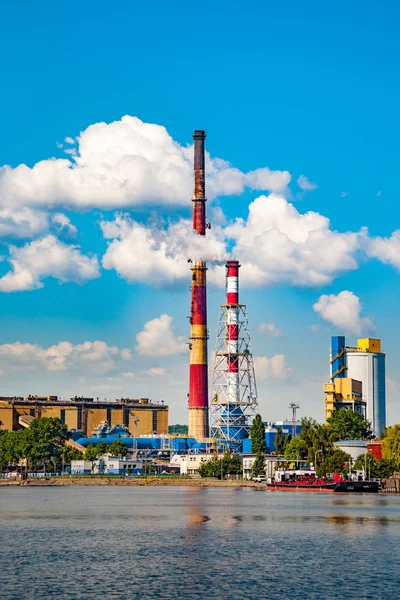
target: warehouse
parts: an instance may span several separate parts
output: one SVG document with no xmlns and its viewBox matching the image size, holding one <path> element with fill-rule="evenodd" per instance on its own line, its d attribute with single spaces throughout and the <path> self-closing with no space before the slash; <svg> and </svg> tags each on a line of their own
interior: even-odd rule
<svg viewBox="0 0 400 600">
<path fill-rule="evenodd" d="M 12 431 L 26 426 L 35 419 L 45 417 L 57 417 L 68 426 L 69 431 L 78 431 L 87 436 L 91 436 L 93 432 L 102 422 L 106 421 L 111 425 L 125 425 L 129 430 L 130 434 L 135 436 L 168 433 L 168 407 L 162 403 L 156 403 L 147 398 L 130 399 L 124 398 L 109 402 L 87 398 L 75 397 L 68 401 L 60 399 L 56 396 L 29 396 L 25 398 L 15 397 L 0 397 L 0 430 L 4 429 Z"/>
</svg>

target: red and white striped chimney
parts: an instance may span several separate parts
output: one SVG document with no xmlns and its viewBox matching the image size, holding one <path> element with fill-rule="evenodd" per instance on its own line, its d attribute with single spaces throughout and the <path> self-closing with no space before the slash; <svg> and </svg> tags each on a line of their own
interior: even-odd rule
<svg viewBox="0 0 400 600">
<path fill-rule="evenodd" d="M 240 266 L 239 261 L 228 261 L 226 264 L 226 294 L 227 316 L 226 344 L 227 350 L 227 367 L 228 389 L 228 403 L 234 403 L 240 400 L 239 396 L 240 390 L 238 355 L 239 351 L 239 268 Z"/>
</svg>

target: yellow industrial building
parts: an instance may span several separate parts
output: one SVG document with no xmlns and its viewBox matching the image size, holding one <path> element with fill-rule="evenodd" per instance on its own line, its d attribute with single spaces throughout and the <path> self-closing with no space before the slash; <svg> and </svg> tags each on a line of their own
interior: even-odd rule
<svg viewBox="0 0 400 600">
<path fill-rule="evenodd" d="M 334 411 L 343 408 L 349 408 L 354 411 L 362 413 L 365 418 L 365 411 L 366 403 L 362 399 L 362 382 L 348 378 L 335 378 L 332 382 L 324 384 L 325 400 L 325 422 L 331 417 Z"/>
<path fill-rule="evenodd" d="M 349 408 L 361 414 L 373 422 L 375 416 L 372 409 L 373 404 L 380 407 L 380 413 L 384 414 L 385 410 L 384 371 L 384 354 L 381 350 L 381 340 L 374 338 L 361 338 L 357 340 L 357 346 L 346 346 L 344 336 L 333 336 L 330 361 L 331 369 L 331 378 L 329 383 L 324 384 L 325 402 L 325 423 L 334 411 L 343 408 Z M 370 382 L 375 378 L 376 382 L 375 387 L 380 395 L 380 399 L 371 397 Z M 384 416 L 379 419 L 384 422 Z"/>
<path fill-rule="evenodd" d="M 168 407 L 162 403 L 151 402 L 149 398 L 127 399 L 119 399 L 114 402 L 96 401 L 91 398 L 73 398 L 69 401 L 60 400 L 55 396 L 29 396 L 25 398 L 13 397 L 0 397 L 0 429 L 12 431 L 20 428 L 24 417 L 28 416 L 32 418 L 51 417 L 57 417 L 68 426 L 68 430 L 77 430 L 89 437 L 100 423 L 106 421 L 111 425 L 125 425 L 129 430 L 131 434 L 136 436 L 168 433 Z"/>
</svg>

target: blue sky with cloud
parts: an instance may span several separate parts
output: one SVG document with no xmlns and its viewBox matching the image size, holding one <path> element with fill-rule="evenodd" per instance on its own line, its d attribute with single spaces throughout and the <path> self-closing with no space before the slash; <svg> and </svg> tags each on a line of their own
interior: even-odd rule
<svg viewBox="0 0 400 600">
<path fill-rule="evenodd" d="M 387 356 L 389 422 L 399 421 L 398 295 L 400 258 L 399 210 L 397 201 L 399 80 L 398 4 L 391 2 L 337 2 L 334 6 L 290 1 L 282 5 L 266 2 L 203 2 L 201 11 L 185 2 L 141 4 L 119 1 L 112 6 L 103 1 L 63 6 L 47 1 L 3 5 L 0 35 L 5 91 L 1 96 L 0 197 L 0 382 L 2 395 L 35 393 L 108 397 L 147 395 L 169 402 L 172 421 L 185 421 L 188 372 L 187 348 L 190 275 L 186 258 L 196 254 L 208 259 L 210 352 L 213 348 L 219 302 L 223 302 L 223 262 L 229 255 L 241 260 L 241 298 L 248 304 L 262 414 L 265 419 L 287 417 L 289 401 L 299 401 L 302 415 L 324 416 L 322 385 L 328 376 L 329 335 L 345 332 L 352 341 L 360 334 L 381 336 Z M 213 226 L 205 243 L 190 232 L 192 132 L 196 128 L 207 128 L 208 214 Z"/>
</svg>

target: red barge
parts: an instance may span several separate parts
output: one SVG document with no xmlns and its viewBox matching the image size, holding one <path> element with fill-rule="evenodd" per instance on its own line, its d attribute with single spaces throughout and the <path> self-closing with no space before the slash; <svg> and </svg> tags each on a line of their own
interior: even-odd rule
<svg viewBox="0 0 400 600">
<path fill-rule="evenodd" d="M 363 480 L 357 480 L 357 481 L 345 479 L 335 473 L 333 479 L 321 479 L 317 477 L 315 471 L 305 471 L 291 470 L 287 471 L 281 470 L 277 470 L 274 479 L 269 479 L 266 485 L 267 489 L 272 491 L 319 492 L 352 493 L 379 493 L 379 483 L 375 481 Z"/>
</svg>

